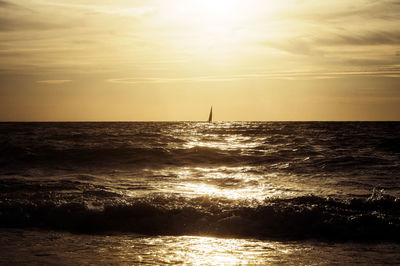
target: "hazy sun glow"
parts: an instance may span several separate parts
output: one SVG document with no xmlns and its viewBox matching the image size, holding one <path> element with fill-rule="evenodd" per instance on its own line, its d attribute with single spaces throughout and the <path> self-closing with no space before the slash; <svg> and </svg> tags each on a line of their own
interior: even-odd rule
<svg viewBox="0 0 400 266">
<path fill-rule="evenodd" d="M 213 54 L 206 59 L 211 60 L 216 56 L 220 56 L 225 50 L 230 50 L 229 46 L 244 42 L 251 37 L 253 29 L 250 25 L 257 16 L 264 15 L 271 16 L 278 11 L 282 4 L 280 4 L 275 1 L 268 1 L 252 0 L 248 1 L 238 0 L 220 0 L 216 1 L 210 0 L 177 0 L 170 2 L 163 11 L 163 16 L 167 17 L 166 22 L 170 24 L 174 29 L 182 29 L 180 33 L 186 36 L 184 45 L 189 46 L 199 46 L 216 49 L 218 49 L 218 53 Z"/>
<path fill-rule="evenodd" d="M 238 0 L 221 0 L 217 1 L 209 0 L 175 0 L 173 5 L 169 4 L 165 11 L 166 15 L 188 26 L 194 26 L 200 29 L 207 31 L 218 28 L 232 28 L 241 18 L 244 15 L 240 7 L 243 2 Z"/>
</svg>

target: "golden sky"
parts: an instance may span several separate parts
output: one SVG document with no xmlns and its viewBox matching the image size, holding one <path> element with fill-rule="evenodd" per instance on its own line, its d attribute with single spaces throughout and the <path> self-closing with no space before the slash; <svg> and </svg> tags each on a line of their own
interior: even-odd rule
<svg viewBox="0 0 400 266">
<path fill-rule="evenodd" d="M 213 105 L 215 120 L 400 120 L 400 2 L 396 0 L 278 0 L 95 0 L 0 0 L 0 121 L 146 121 L 207 120 L 209 107 Z"/>
</svg>

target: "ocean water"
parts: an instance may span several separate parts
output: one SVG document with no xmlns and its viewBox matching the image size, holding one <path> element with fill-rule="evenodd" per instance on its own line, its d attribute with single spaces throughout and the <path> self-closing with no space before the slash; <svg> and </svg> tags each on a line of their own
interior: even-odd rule
<svg viewBox="0 0 400 266">
<path fill-rule="evenodd" d="M 0 252 L 0 263 L 66 263 L 170 263 L 209 264 L 282 263 L 293 264 L 372 263 L 400 263 L 400 122 L 231 122 L 212 123 L 196 122 L 163 122 L 100 123 L 0 123 L 0 245 L 4 247 Z"/>
</svg>

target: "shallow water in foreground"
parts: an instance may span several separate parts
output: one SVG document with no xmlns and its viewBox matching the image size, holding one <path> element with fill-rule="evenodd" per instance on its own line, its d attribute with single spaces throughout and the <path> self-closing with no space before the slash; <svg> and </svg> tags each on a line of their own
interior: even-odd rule
<svg viewBox="0 0 400 266">
<path fill-rule="evenodd" d="M 150 123 L 0 123 L 0 228 L 5 248 L 1 251 L 2 262 L 54 262 L 69 255 L 72 263 L 85 263 L 86 258 L 93 262 L 139 262 L 140 258 L 144 261 L 204 263 L 228 260 L 233 263 L 309 263 L 398 262 L 400 235 L 400 123 L 349 122 L 343 123 L 315 122 L 264 122 L 198 123 L 194 122 Z M 25 250 L 29 256 L 18 256 Z"/>
<path fill-rule="evenodd" d="M 155 236 L 151 237 L 130 235 L 79 235 L 62 232 L 30 230 L 14 230 L 0 230 L 0 245 L 3 249 L 0 253 L 0 264 L 47 264 L 60 265 L 83 264 L 193 264 L 201 265 L 231 264 L 274 264 L 297 265 L 311 265 L 338 264 L 342 265 L 355 264 L 367 265 L 376 264 L 400 264 L 400 245 L 389 243 L 366 244 L 354 243 L 341 243 L 310 241 L 270 241 L 255 239 L 222 238 L 195 236 Z"/>
</svg>

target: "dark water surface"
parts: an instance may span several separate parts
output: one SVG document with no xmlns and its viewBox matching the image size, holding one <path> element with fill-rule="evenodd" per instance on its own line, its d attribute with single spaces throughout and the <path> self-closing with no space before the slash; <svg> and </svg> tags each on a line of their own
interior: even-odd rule
<svg viewBox="0 0 400 266">
<path fill-rule="evenodd" d="M 0 123 L 0 224 L 4 240 L 17 241 L 24 235 L 51 244 L 53 240 L 45 238 L 53 234 L 66 234 L 70 238 L 82 238 L 88 233 L 106 246 L 109 237 L 110 245 L 122 237 L 142 247 L 138 249 L 125 248 L 135 259 L 150 262 L 154 259 L 139 254 L 139 250 L 164 251 L 170 255 L 184 247 L 185 251 L 197 248 L 196 254 L 220 254 L 219 258 L 233 258 L 220 263 L 283 262 L 286 254 L 308 249 L 341 253 L 343 247 L 352 247 L 352 252 L 366 254 L 367 259 L 390 249 L 387 259 L 392 263 L 399 262 L 399 257 L 393 256 L 393 250 L 400 251 L 400 122 L 250 122 L 216 123 L 179 122 L 173 123 L 133 123 Z M 227 248 L 223 251 L 216 249 L 199 251 L 199 242 Z M 229 255 L 228 248 L 236 246 L 245 253 Z M 269 253 L 264 250 L 265 246 L 288 252 Z M 372 246 L 374 251 L 369 255 L 362 250 Z M 159 262 L 168 262 L 168 258 L 158 255 Z M 146 244 L 150 239 L 156 241 L 157 245 Z M 269 254 L 279 258 L 269 262 Z M 50 255 L 40 259 L 51 262 Z M 328 258 L 321 263 L 334 262 Z M 336 243 L 333 247 L 323 243 Z"/>
</svg>

